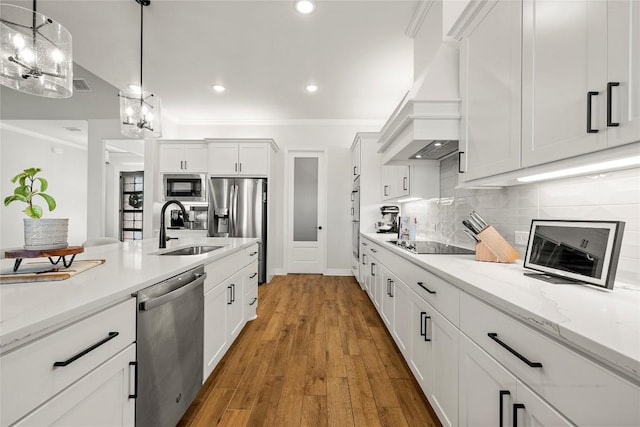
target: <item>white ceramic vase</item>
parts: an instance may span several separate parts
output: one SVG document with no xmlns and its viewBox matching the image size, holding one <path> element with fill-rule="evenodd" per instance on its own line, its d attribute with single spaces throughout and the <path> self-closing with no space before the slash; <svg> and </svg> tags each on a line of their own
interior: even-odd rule
<svg viewBox="0 0 640 427">
<path fill-rule="evenodd" d="M 24 249 L 31 250 L 42 250 L 66 248 L 68 245 L 68 219 L 49 219 L 40 219 L 24 218 L 24 238 L 25 242 Z"/>
</svg>

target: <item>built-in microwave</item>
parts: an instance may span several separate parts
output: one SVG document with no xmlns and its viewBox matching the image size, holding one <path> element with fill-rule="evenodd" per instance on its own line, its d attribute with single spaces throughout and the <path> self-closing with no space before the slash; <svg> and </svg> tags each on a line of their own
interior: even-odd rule
<svg viewBox="0 0 640 427">
<path fill-rule="evenodd" d="M 163 190 L 162 201 L 173 200 L 177 200 L 187 202 L 206 202 L 206 174 L 163 174 Z"/>
</svg>

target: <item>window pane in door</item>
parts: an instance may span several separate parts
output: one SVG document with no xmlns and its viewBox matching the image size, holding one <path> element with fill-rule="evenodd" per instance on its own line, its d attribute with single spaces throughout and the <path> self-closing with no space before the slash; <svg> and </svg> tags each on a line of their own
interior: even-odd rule
<svg viewBox="0 0 640 427">
<path fill-rule="evenodd" d="M 293 196 L 294 212 L 294 217 L 293 224 L 294 228 L 293 241 L 302 241 L 313 242 L 317 241 L 318 193 L 318 158 L 308 158 L 300 157 L 294 159 L 294 192 Z"/>
</svg>

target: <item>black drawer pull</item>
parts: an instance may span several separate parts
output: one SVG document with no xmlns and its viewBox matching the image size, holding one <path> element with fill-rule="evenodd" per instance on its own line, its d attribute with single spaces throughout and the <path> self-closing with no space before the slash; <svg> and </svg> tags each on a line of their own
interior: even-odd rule
<svg viewBox="0 0 640 427">
<path fill-rule="evenodd" d="M 119 335 L 119 332 L 109 332 L 107 337 L 87 348 L 79 353 L 64 361 L 60 362 L 61 361 L 54 362 L 53 367 L 63 367 L 67 366 L 85 355 Z"/>
<path fill-rule="evenodd" d="M 425 312 L 420 312 L 420 336 L 426 336 L 426 334 L 424 318 L 423 316 L 426 316 L 427 313 Z"/>
<path fill-rule="evenodd" d="M 251 279 L 257 276 L 258 273 L 257 272 L 255 273 L 254 274 L 250 276 L 250 280 Z"/>
<path fill-rule="evenodd" d="M 612 87 L 617 87 L 621 84 L 618 82 L 608 82 L 607 85 L 607 127 L 616 127 L 620 125 L 620 123 L 612 121 Z"/>
<path fill-rule="evenodd" d="M 258 298 L 256 297 L 255 296 L 253 300 L 249 305 L 251 306 L 255 304 L 257 302 Z"/>
<path fill-rule="evenodd" d="M 458 173 L 463 173 L 466 172 L 462 170 L 462 154 L 464 154 L 464 151 L 459 151 L 458 154 Z"/>
<path fill-rule="evenodd" d="M 592 100 L 593 96 L 595 96 L 599 95 L 599 92 L 595 91 L 589 91 L 587 95 L 587 133 L 598 133 L 598 130 L 592 128 Z"/>
<path fill-rule="evenodd" d="M 374 253 L 377 253 L 377 250 L 373 248 L 370 250 Z"/>
<path fill-rule="evenodd" d="M 419 286 L 430 294 L 436 294 L 436 291 L 433 291 L 429 289 L 423 285 L 423 282 L 417 282 L 418 286 Z"/>
<path fill-rule="evenodd" d="M 542 368 L 542 364 L 538 362 L 532 362 L 530 361 L 518 352 L 502 341 L 498 337 L 498 333 L 488 333 L 487 335 L 496 342 L 515 356 L 525 363 L 530 367 L 537 368 Z"/>
<path fill-rule="evenodd" d="M 231 286 L 227 286 L 228 291 L 229 289 L 228 296 L 228 300 L 227 305 L 231 305 L 233 302 L 231 296 Z"/>
<path fill-rule="evenodd" d="M 525 405 L 520 403 L 515 403 L 517 404 L 513 404 L 513 427 L 517 427 L 518 423 L 517 422 L 518 416 L 517 418 L 517 413 L 518 409 L 525 409 Z"/>
<path fill-rule="evenodd" d="M 250 256 L 254 256 L 259 253 L 256 251 L 251 253 L 250 252 Z"/>
<path fill-rule="evenodd" d="M 371 276 L 375 277 L 376 275 L 374 271 L 374 267 L 376 264 L 372 262 L 371 265 L 371 273 L 370 271 Z"/>
<path fill-rule="evenodd" d="M 499 427 L 504 427 L 503 415 L 504 411 L 503 399 L 505 395 L 510 395 L 510 391 L 506 390 L 500 390 L 499 393 Z"/>
<path fill-rule="evenodd" d="M 424 319 L 424 341 L 426 342 L 430 342 L 432 338 L 428 338 L 427 334 L 428 330 L 428 320 L 432 318 L 429 316 L 425 316 Z"/>
<path fill-rule="evenodd" d="M 134 385 L 134 390 L 133 394 L 129 394 L 128 398 L 131 399 L 135 399 L 137 398 L 138 384 L 138 375 L 137 362 L 135 361 L 133 362 L 129 362 L 129 366 L 133 366 L 135 370 Z"/>
</svg>

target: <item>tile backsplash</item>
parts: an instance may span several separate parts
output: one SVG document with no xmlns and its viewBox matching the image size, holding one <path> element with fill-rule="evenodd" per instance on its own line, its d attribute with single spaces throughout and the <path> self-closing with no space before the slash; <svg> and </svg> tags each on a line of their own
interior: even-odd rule
<svg viewBox="0 0 640 427">
<path fill-rule="evenodd" d="M 474 210 L 478 211 L 488 223 L 492 225 L 524 256 L 526 245 L 515 245 L 515 231 L 529 231 L 531 219 L 619 220 L 626 223 L 616 281 L 640 286 L 640 168 L 618 171 L 596 176 L 580 177 L 495 189 L 455 189 L 457 182 L 457 156 L 442 160 L 440 170 L 441 196 L 440 200 L 422 200 L 402 204 L 402 215 L 417 216 L 417 238 L 441 241 L 472 248 L 474 243 L 463 231 L 462 219 Z"/>
</svg>

